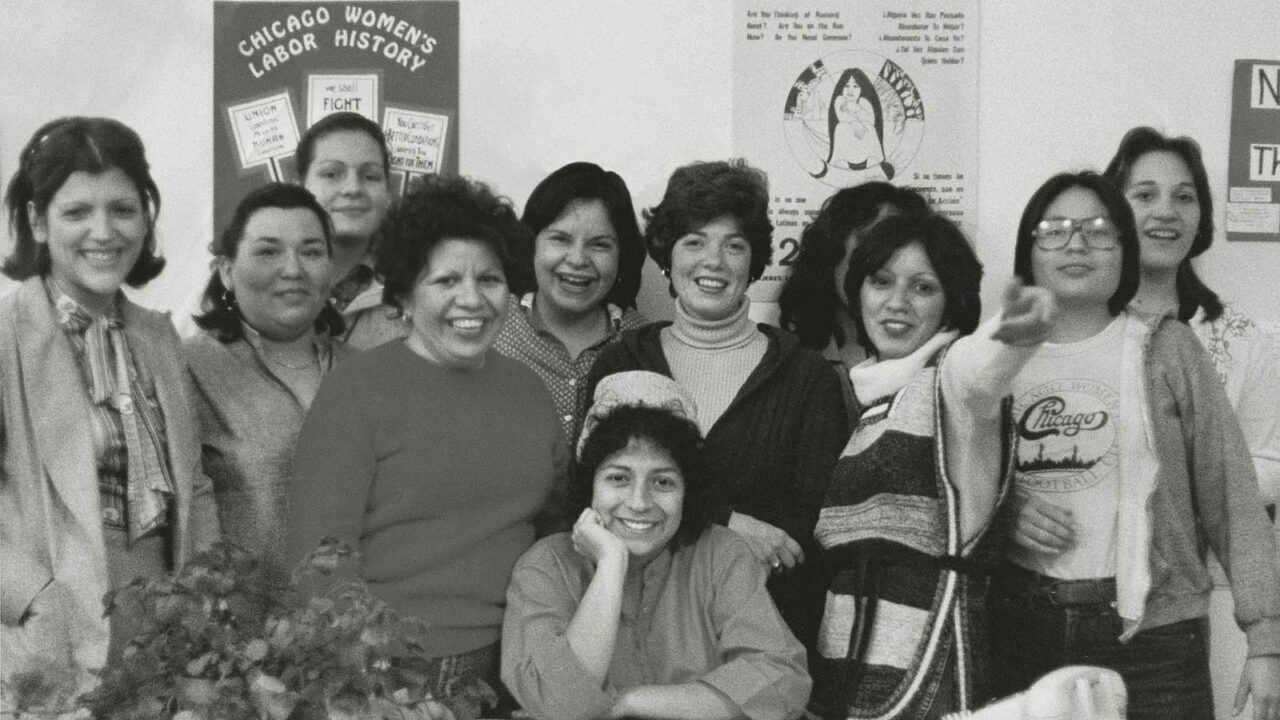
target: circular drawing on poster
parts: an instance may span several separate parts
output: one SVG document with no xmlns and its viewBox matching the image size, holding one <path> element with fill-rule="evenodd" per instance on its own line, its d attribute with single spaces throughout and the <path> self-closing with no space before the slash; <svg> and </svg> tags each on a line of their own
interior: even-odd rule
<svg viewBox="0 0 1280 720">
<path fill-rule="evenodd" d="M 900 66 L 888 59 L 868 51 L 843 51 L 818 59 L 803 70 L 789 91 L 784 111 L 784 131 L 793 157 L 809 175 L 832 187 L 844 187 L 869 181 L 891 179 L 909 165 L 919 148 L 924 132 L 925 113 L 919 92 L 914 82 Z"/>
</svg>

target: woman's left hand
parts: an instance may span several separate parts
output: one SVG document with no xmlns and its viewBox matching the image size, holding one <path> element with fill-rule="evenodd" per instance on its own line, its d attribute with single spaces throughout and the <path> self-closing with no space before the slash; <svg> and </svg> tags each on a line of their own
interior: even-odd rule
<svg viewBox="0 0 1280 720">
<path fill-rule="evenodd" d="M 1239 715 L 1244 708 L 1248 698 L 1252 695 L 1253 705 L 1253 720 L 1280 720 L 1280 655 L 1267 655 L 1247 658 L 1233 707 L 1233 715 Z"/>
<path fill-rule="evenodd" d="M 992 335 L 994 339 L 1013 346 L 1029 347 L 1045 342 L 1052 330 L 1057 308 L 1053 295 L 1045 288 L 1025 285 L 1015 276 L 1004 289 L 1000 323 Z"/>
<path fill-rule="evenodd" d="M 730 517 L 728 527 L 746 540 L 754 555 L 770 568 L 770 572 L 780 572 L 804 562 L 803 551 L 799 543 L 781 529 L 768 523 L 738 512 L 733 512 Z"/>
</svg>

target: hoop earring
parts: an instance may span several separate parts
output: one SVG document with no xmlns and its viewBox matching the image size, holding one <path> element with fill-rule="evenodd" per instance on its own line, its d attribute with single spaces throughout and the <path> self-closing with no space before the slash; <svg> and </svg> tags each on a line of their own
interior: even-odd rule
<svg viewBox="0 0 1280 720">
<path fill-rule="evenodd" d="M 227 309 L 232 310 L 236 309 L 237 305 L 234 292 L 229 289 L 225 289 L 222 295 L 221 300 L 222 303 Z"/>
</svg>

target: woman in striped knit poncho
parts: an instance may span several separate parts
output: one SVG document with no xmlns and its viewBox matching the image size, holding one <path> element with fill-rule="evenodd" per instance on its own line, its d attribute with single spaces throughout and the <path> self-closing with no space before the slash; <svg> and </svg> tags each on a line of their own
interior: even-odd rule
<svg viewBox="0 0 1280 720">
<path fill-rule="evenodd" d="M 984 694 L 973 670 L 972 642 L 982 637 L 980 585 L 969 570 L 1007 480 L 1008 435 L 1001 429 L 1001 404 L 1008 382 L 1042 341 L 1056 308 L 1045 291 L 1014 282 L 1005 290 L 1003 313 L 979 327 L 981 266 L 958 227 L 944 217 L 930 214 L 887 218 L 864 236 L 852 255 L 844 286 L 869 360 L 851 369 L 850 377 L 863 413 L 834 471 L 814 534 L 829 554 L 832 575 L 819 637 L 812 710 L 828 718 L 933 718 L 954 710 L 975 707 Z"/>
</svg>

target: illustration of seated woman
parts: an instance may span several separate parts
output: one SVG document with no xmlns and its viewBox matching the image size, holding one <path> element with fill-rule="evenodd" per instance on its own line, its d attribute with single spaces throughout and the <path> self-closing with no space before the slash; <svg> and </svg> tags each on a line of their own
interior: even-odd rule
<svg viewBox="0 0 1280 720">
<path fill-rule="evenodd" d="M 570 485 L 569 508 L 580 511 L 572 531 L 543 538 L 521 558 L 511 578 L 503 636 L 502 679 L 531 717 L 549 720 L 632 717 L 749 718 L 756 720 L 783 720 L 801 715 L 811 689 L 804 649 L 786 627 L 765 588 L 766 567 L 756 559 L 746 542 L 730 529 L 710 523 L 712 486 L 707 480 L 693 399 L 667 377 L 644 370 L 609 375 L 596 387 L 595 402 L 587 416 Z"/>
<path fill-rule="evenodd" d="M 840 76 L 835 85 L 827 113 L 828 135 L 828 154 L 822 168 L 814 177 L 822 178 L 834 167 L 841 170 L 860 171 L 878 165 L 886 179 L 893 179 L 896 169 L 887 159 L 884 147 L 884 111 L 873 83 L 860 68 L 847 68 Z"/>
</svg>

